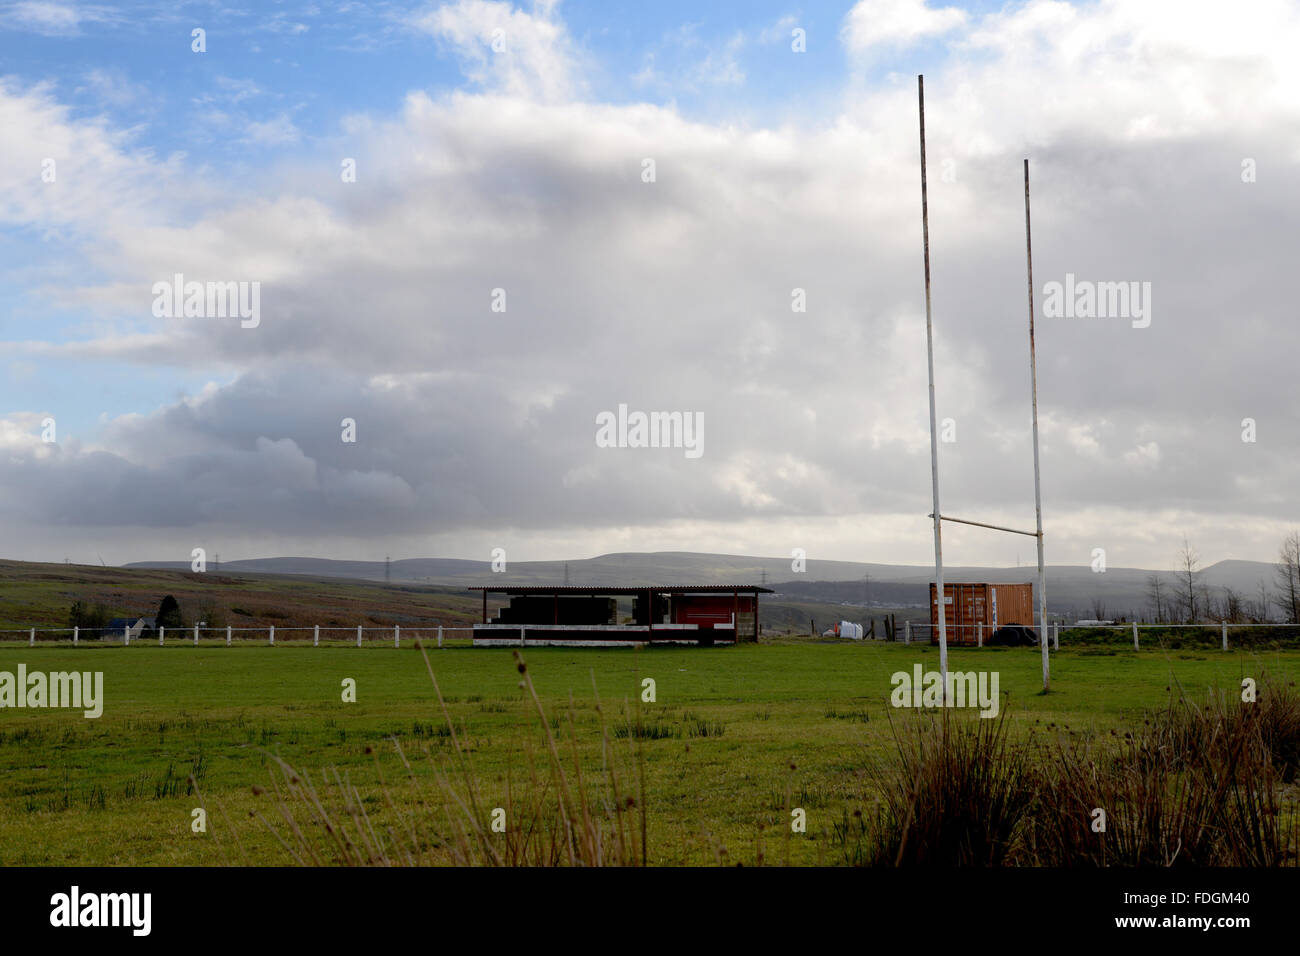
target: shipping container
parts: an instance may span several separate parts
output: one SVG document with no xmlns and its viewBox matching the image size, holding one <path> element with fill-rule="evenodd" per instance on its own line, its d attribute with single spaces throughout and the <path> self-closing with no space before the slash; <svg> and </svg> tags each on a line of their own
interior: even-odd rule
<svg viewBox="0 0 1300 956">
<path fill-rule="evenodd" d="M 1031 583 L 945 583 L 946 638 L 950 645 L 977 645 L 982 638 L 985 642 L 998 628 L 1010 625 L 1034 626 L 1033 587 Z M 938 608 L 936 600 L 936 586 L 932 581 L 930 585 L 931 631 L 931 643 L 938 643 Z"/>
</svg>

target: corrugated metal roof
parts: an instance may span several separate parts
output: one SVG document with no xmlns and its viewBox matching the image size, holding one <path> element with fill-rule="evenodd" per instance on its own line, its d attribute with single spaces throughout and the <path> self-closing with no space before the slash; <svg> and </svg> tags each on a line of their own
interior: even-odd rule
<svg viewBox="0 0 1300 956">
<path fill-rule="evenodd" d="M 772 589 L 757 585 L 743 584 L 727 584 L 723 585 L 655 585 L 633 586 L 585 586 L 563 585 L 552 586 L 530 585 L 473 586 L 468 589 L 494 593 L 526 595 L 530 594 L 547 595 L 609 595 L 620 594 L 635 595 L 650 591 L 658 593 L 728 593 L 736 591 L 752 593 L 774 593 Z"/>
</svg>

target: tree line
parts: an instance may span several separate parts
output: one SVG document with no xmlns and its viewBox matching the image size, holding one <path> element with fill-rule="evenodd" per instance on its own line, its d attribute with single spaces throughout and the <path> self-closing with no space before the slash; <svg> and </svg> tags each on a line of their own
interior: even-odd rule
<svg viewBox="0 0 1300 956">
<path fill-rule="evenodd" d="M 1177 554 L 1172 581 L 1166 581 L 1156 574 L 1149 575 L 1146 583 L 1148 610 L 1154 623 L 1204 623 L 1225 621 L 1235 623 L 1300 623 L 1300 532 L 1292 531 L 1282 540 L 1274 570 L 1274 587 L 1270 590 L 1265 580 L 1259 580 L 1257 591 L 1247 594 L 1228 586 L 1211 587 L 1203 582 L 1200 556 L 1184 536 L 1183 543 Z"/>
<path fill-rule="evenodd" d="M 205 603 L 199 607 L 196 615 L 187 619 L 175 597 L 169 594 L 162 598 L 153 619 L 155 629 L 159 627 L 177 630 L 200 623 L 209 628 L 224 627 L 224 618 L 212 603 Z M 67 621 L 68 628 L 78 628 L 81 635 L 89 639 L 113 635 L 104 633 L 114 617 L 128 617 L 133 622 L 144 616 L 139 614 L 117 615 L 107 606 L 102 603 L 93 603 L 77 600 L 71 605 Z"/>
</svg>

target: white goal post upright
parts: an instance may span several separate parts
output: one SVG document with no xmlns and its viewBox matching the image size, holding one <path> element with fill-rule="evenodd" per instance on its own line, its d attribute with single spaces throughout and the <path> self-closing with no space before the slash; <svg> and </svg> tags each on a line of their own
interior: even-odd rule
<svg viewBox="0 0 1300 956">
<path fill-rule="evenodd" d="M 1035 505 L 1039 596 L 1039 625 L 1044 693 L 1050 690 L 1050 675 L 1045 588 L 1044 544 L 1040 481 L 1039 430 L 1038 420 L 1036 374 L 1035 318 L 1032 272 L 1032 245 L 1031 240 L 1029 163 L 1026 157 L 1024 165 L 1025 208 L 1030 362 Z"/>
<path fill-rule="evenodd" d="M 926 154 L 923 75 L 918 75 L 918 98 L 920 129 L 920 152 L 923 246 L 927 341 L 930 440 L 932 473 L 933 529 L 936 572 L 936 595 L 941 681 L 945 705 L 948 696 L 945 596 L 943 576 L 941 515 L 937 460 L 937 438 L 934 359 L 928 220 L 928 200 L 926 170 Z"/>
<path fill-rule="evenodd" d="M 940 672 L 947 704 L 947 656 L 945 592 L 942 549 L 942 522 L 947 521 L 1029 536 L 1036 538 L 1038 569 L 1038 617 L 1044 693 L 1050 689 L 1050 676 L 1045 589 L 1044 540 L 1041 502 L 1039 436 L 1037 405 L 1035 322 L 1033 293 L 1028 160 L 1024 160 L 1025 203 L 1032 425 L 1036 527 L 1034 532 L 942 515 L 940 507 L 938 472 L 934 353 L 929 245 L 923 74 L 918 76 L 918 91 L 924 270 L 925 288 L 932 484 L 935 561 L 935 595 L 940 655 Z"/>
</svg>

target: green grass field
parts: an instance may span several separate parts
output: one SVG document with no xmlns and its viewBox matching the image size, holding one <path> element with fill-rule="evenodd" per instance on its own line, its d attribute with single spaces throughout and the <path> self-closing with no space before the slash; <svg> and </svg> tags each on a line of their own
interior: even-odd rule
<svg viewBox="0 0 1300 956">
<path fill-rule="evenodd" d="M 94 721 L 67 710 L 0 709 L 0 864 L 13 865 L 290 863 L 293 859 L 252 813 L 278 818 L 270 784 L 274 754 L 314 777 L 332 767 L 352 781 L 377 821 L 387 814 L 381 783 L 404 779 L 393 737 L 409 757 L 427 750 L 432 758 L 415 761 L 415 775 L 428 782 L 453 756 L 422 656 L 415 648 L 327 646 L 0 646 L 0 670 L 94 670 L 104 672 L 104 713 Z M 641 740 L 616 739 L 624 754 L 642 747 L 651 864 L 780 861 L 786 852 L 793 863 L 842 863 L 832 832 L 836 823 L 873 799 L 863 771 L 894 746 L 889 722 L 915 719 L 916 712 L 889 707 L 890 675 L 918 663 L 937 669 L 938 653 L 928 646 L 793 642 L 710 649 L 607 650 L 538 648 L 524 654 L 549 715 L 567 714 L 571 695 L 580 762 L 590 780 L 600 776 L 602 718 L 594 710 L 593 681 L 604 704 L 603 721 L 614 735 L 640 708 Z M 1130 650 L 1106 645 L 1053 654 L 1053 693 L 1042 697 L 1039 654 L 1033 649 L 953 650 L 951 669 L 996 671 L 1015 733 L 1103 733 L 1141 720 L 1144 711 L 1164 707 L 1179 687 L 1194 700 L 1215 688 L 1234 692 L 1245 676 L 1294 682 L 1300 670 L 1298 651 Z M 489 805 L 525 780 L 527 759 L 543 759 L 544 727 L 520 686 L 511 650 L 447 648 L 428 652 L 472 769 Z M 192 833 L 193 774 L 211 816 L 207 834 Z M 787 838 L 788 805 L 807 810 L 808 834 Z M 639 704 L 643 678 L 654 678 L 657 702 Z M 356 680 L 357 702 L 341 701 L 345 678 Z M 564 749 L 568 720 L 552 721 Z"/>
</svg>

